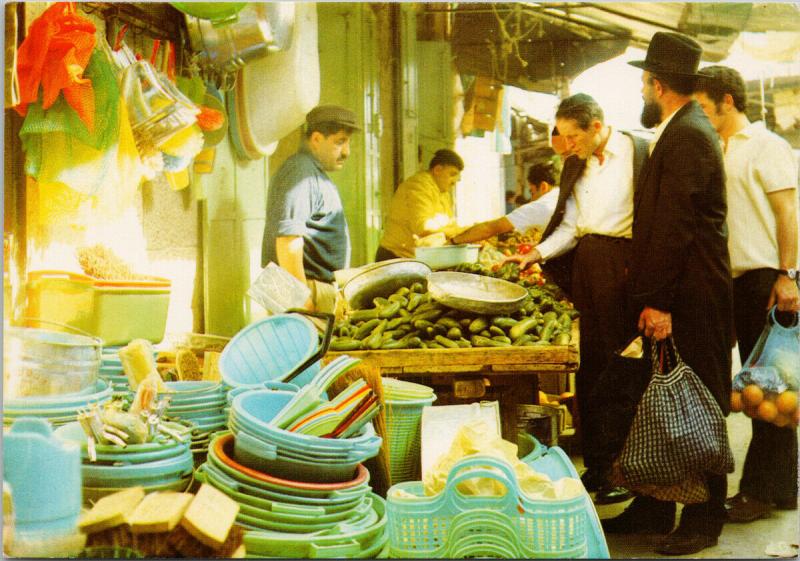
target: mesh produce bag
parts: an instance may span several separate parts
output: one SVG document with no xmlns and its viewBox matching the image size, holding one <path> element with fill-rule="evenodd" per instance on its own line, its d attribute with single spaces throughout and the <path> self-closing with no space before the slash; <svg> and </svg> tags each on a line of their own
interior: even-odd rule
<svg viewBox="0 0 800 561">
<path fill-rule="evenodd" d="M 785 327 L 775 320 L 776 307 L 774 305 L 768 313 L 766 325 L 744 365 L 733 381 L 733 390 L 740 391 L 749 384 L 755 384 L 766 392 L 780 393 L 789 390 L 797 390 L 800 385 L 800 315 L 795 312 L 793 326 Z"/>
</svg>

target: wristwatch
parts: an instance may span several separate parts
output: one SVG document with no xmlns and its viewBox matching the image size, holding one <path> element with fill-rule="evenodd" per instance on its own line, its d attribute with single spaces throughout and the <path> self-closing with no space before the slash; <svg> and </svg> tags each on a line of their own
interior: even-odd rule
<svg viewBox="0 0 800 561">
<path fill-rule="evenodd" d="M 793 268 L 787 269 L 778 269 L 779 274 L 789 277 L 789 279 L 793 280 L 796 282 L 800 282 L 800 270 Z"/>
</svg>

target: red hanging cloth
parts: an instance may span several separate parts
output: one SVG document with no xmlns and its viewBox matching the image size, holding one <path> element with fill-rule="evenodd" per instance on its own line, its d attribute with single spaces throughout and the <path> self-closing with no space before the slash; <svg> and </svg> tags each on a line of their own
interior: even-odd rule
<svg viewBox="0 0 800 561">
<path fill-rule="evenodd" d="M 17 67 L 21 102 L 14 108 L 20 115 L 25 116 L 28 104 L 38 100 L 40 84 L 42 88 L 42 105 L 44 109 L 50 108 L 58 97 L 59 92 L 63 91 L 65 100 L 75 111 L 91 132 L 94 127 L 94 93 L 91 80 L 82 77 L 96 43 L 95 26 L 91 21 L 78 15 L 73 2 L 59 2 L 49 8 L 31 24 L 27 36 L 19 48 Z"/>
</svg>

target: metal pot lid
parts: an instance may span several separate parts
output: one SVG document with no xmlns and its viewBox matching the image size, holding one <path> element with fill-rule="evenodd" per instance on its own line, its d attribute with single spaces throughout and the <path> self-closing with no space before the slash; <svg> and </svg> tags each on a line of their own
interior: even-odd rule
<svg viewBox="0 0 800 561">
<path fill-rule="evenodd" d="M 468 312 L 480 314 L 509 314 L 519 310 L 529 293 L 525 288 L 512 282 L 476 274 L 456 272 L 433 272 L 428 278 L 428 290 L 431 298 L 449 307 Z"/>
</svg>

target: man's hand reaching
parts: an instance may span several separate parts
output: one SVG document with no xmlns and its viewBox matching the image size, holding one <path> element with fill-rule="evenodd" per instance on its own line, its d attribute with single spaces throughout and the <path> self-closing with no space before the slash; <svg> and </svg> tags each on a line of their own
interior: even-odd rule
<svg viewBox="0 0 800 561">
<path fill-rule="evenodd" d="M 502 263 L 511 262 L 515 262 L 519 264 L 520 270 L 524 270 L 532 265 L 541 261 L 542 257 L 538 249 L 534 248 L 528 254 L 514 254 L 505 258 Z"/>
</svg>

